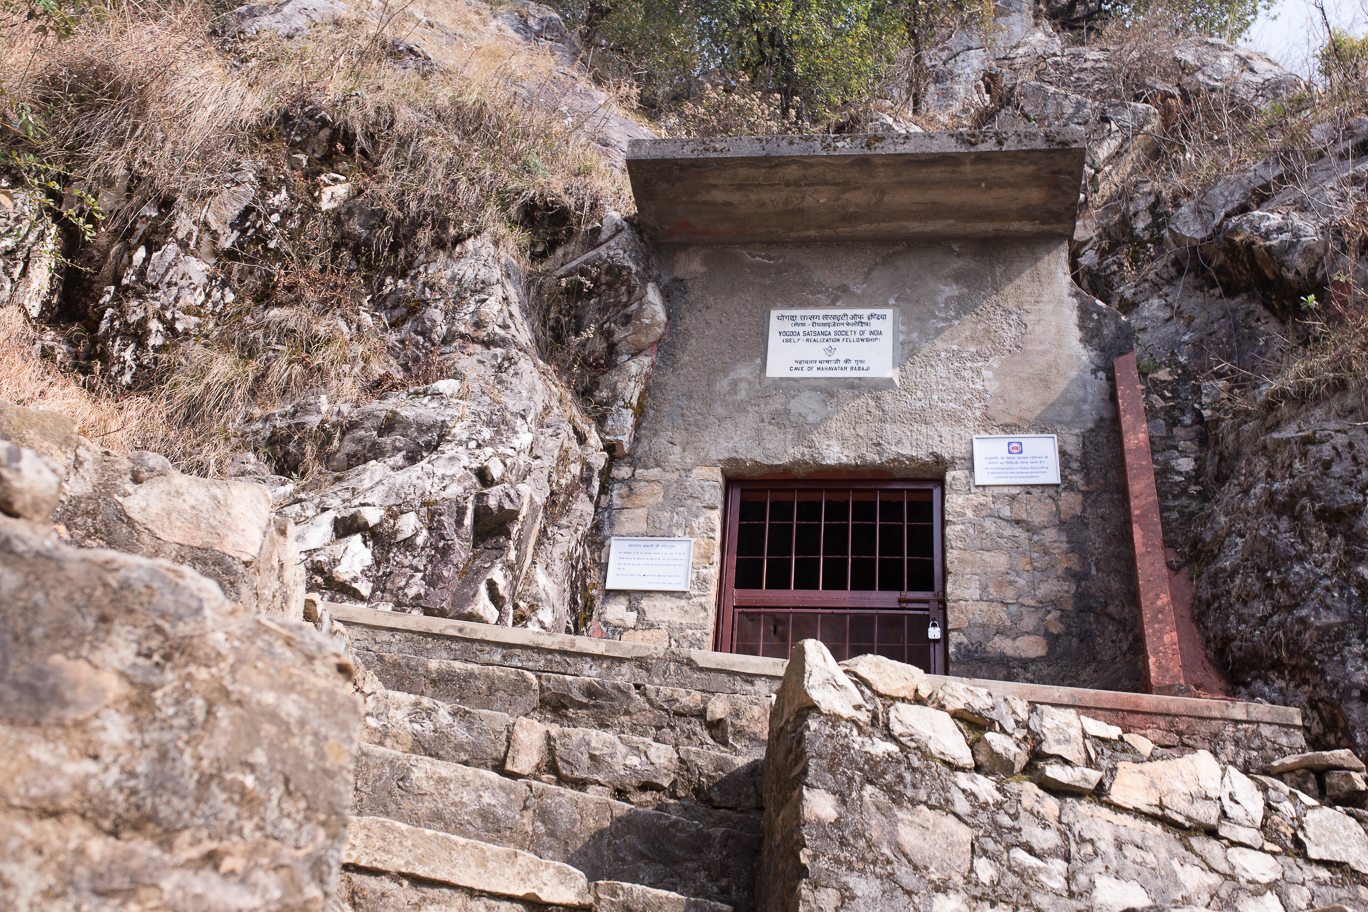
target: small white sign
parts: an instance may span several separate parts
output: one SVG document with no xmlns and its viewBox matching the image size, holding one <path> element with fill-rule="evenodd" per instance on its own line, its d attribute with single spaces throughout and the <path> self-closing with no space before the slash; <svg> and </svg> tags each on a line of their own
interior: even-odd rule
<svg viewBox="0 0 1368 912">
<path fill-rule="evenodd" d="M 692 565 L 693 538 L 612 537 L 605 588 L 611 590 L 689 591 Z"/>
<path fill-rule="evenodd" d="M 1056 435 L 995 435 L 991 436 L 974 436 L 973 443 L 974 483 L 978 486 L 1042 484 L 1060 484 L 1060 477 L 1057 439 Z"/>
<path fill-rule="evenodd" d="M 770 312 L 766 376 L 802 379 L 825 378 L 890 378 L 895 376 L 894 342 L 897 329 L 894 310 L 850 310 L 834 308 L 822 310 L 774 309 Z"/>
</svg>

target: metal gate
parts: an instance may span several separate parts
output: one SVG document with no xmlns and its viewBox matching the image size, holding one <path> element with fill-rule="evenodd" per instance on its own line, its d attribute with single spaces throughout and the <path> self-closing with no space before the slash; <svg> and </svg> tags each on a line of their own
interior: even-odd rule
<svg viewBox="0 0 1368 912">
<path fill-rule="evenodd" d="M 793 644 L 808 637 L 821 640 L 838 660 L 870 652 L 941 674 L 946 672 L 944 576 L 941 483 L 932 481 L 800 481 L 738 480 L 729 484 L 725 516 L 723 582 L 716 647 L 725 652 L 787 658 Z"/>
</svg>

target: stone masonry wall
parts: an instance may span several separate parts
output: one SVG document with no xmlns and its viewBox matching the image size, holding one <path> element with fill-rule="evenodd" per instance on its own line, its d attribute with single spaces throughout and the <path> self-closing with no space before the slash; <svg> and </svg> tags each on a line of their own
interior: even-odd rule
<svg viewBox="0 0 1368 912">
<path fill-rule="evenodd" d="M 950 684 L 934 685 L 910 667 L 868 656 L 838 666 L 820 643 L 808 639 L 795 650 L 772 711 L 765 779 L 765 860 L 759 894 L 766 910 L 989 910 L 1103 910 L 1187 906 L 1238 912 L 1291 912 L 1340 904 L 1359 909 L 1368 898 L 1368 812 L 1330 807 L 1261 771 L 1362 764 L 1353 756 L 1303 755 L 1279 763 L 1237 754 L 1224 763 L 1205 750 L 1169 750 L 1076 712 Z"/>
<path fill-rule="evenodd" d="M 671 330 L 658 346 L 658 366 L 648 389 L 631 451 L 615 461 L 600 514 L 605 535 L 694 537 L 694 577 L 688 594 L 604 592 L 595 613 L 596 635 L 673 647 L 710 648 L 716 622 L 725 481 L 772 472 L 882 472 L 886 477 L 943 479 L 950 666 L 954 674 L 1058 684 L 1120 686 L 1139 681 L 1139 649 L 1119 444 L 1110 385 L 1110 358 L 1129 343 L 1122 317 L 1075 289 L 1068 276 L 1066 244 L 1048 239 L 740 248 L 677 248 L 661 251 Z M 877 388 L 854 381 L 777 381 L 763 377 L 764 340 L 770 307 L 897 307 L 901 364 L 897 388 Z M 1062 485 L 976 489 L 972 483 L 972 435 L 1010 432 L 1053 433 L 1059 436 Z"/>
</svg>

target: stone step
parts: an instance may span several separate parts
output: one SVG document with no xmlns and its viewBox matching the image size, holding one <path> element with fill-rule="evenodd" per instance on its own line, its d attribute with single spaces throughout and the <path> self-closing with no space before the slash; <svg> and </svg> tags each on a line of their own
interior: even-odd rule
<svg viewBox="0 0 1368 912">
<path fill-rule="evenodd" d="M 762 761 L 727 751 L 665 744 L 656 741 L 589 728 L 557 727 L 491 710 L 473 708 L 397 691 L 384 690 L 367 695 L 362 740 L 377 746 L 522 778 L 554 779 L 566 787 L 612 794 L 636 806 L 654 806 L 669 798 L 694 800 L 715 808 L 760 809 Z"/>
<path fill-rule="evenodd" d="M 433 830 L 411 826 L 383 817 L 355 816 L 348 822 L 348 837 L 341 862 L 357 869 L 394 873 L 502 897 L 571 908 L 590 908 L 595 903 L 585 874 L 571 865 L 548 861 L 530 853 Z"/>
<path fill-rule="evenodd" d="M 715 693 L 661 685 L 648 681 L 602 680 L 586 676 L 539 672 L 408 654 L 370 651 L 353 639 L 356 660 L 376 677 L 384 688 L 476 710 L 498 713 L 514 718 L 527 717 L 548 726 L 595 729 L 650 740 L 676 747 L 698 748 L 753 759 L 763 758 L 771 700 L 765 695 Z"/>
<path fill-rule="evenodd" d="M 531 779 L 512 779 L 487 770 L 363 744 L 357 755 L 355 816 L 382 817 L 412 826 L 528 852 L 545 860 L 570 864 L 592 880 L 622 881 L 726 904 L 744 912 L 754 908 L 754 880 L 760 860 L 761 838 L 759 812 L 713 809 L 694 802 L 665 802 L 651 809 Z"/>
<path fill-rule="evenodd" d="M 345 625 L 355 648 L 368 652 L 418 656 L 529 671 L 669 687 L 707 694 L 729 694 L 771 697 L 784 671 L 784 660 L 653 646 L 537 632 L 377 610 L 360 606 L 320 603 L 333 619 Z"/>
</svg>

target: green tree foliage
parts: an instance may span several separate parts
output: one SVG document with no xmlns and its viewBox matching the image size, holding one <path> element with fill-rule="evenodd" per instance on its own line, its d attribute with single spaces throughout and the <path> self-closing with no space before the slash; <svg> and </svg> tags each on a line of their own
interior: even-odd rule
<svg viewBox="0 0 1368 912">
<path fill-rule="evenodd" d="M 0 37 L 20 23 L 29 23 L 39 36 L 63 40 L 72 36 L 78 24 L 82 10 L 79 3 L 74 0 L 0 0 Z"/>
<path fill-rule="evenodd" d="M 1338 28 L 1332 28 L 1326 43 L 1317 53 L 1318 72 L 1332 85 L 1347 86 L 1361 85 L 1368 77 L 1368 35 L 1356 38 L 1348 31 Z"/>
<path fill-rule="evenodd" d="M 783 119 L 809 123 L 821 120 L 850 102 L 872 98 L 896 75 L 900 62 L 910 67 L 915 96 L 925 81 L 928 50 L 939 31 L 952 22 L 984 23 L 991 14 L 991 0 L 674 0 L 563 0 L 560 11 L 576 26 L 596 68 L 638 87 L 643 106 L 660 114 L 695 98 L 710 84 L 743 85 L 759 95 L 776 94 Z"/>
<path fill-rule="evenodd" d="M 1275 0 L 1049 0 L 1048 10 L 1052 19 L 1067 28 L 1084 31 L 1108 21 L 1124 24 L 1142 24 L 1176 35 L 1201 35 L 1220 38 L 1233 42 L 1240 40 L 1249 31 L 1261 10 L 1274 8 Z"/>
</svg>

